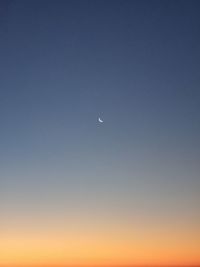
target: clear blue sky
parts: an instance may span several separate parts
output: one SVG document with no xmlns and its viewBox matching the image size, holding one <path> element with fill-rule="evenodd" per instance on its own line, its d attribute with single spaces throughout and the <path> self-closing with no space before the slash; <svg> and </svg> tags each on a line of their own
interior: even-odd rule
<svg viewBox="0 0 200 267">
<path fill-rule="evenodd" d="M 26 224 L 26 218 L 43 218 L 38 223 L 46 218 L 55 218 L 59 221 L 70 217 L 72 221 L 91 220 L 97 217 L 103 223 L 112 225 L 114 219 L 128 225 L 134 220 L 142 221 L 147 220 L 148 225 L 165 222 L 172 223 L 179 221 L 195 226 L 199 219 L 200 161 L 200 34 L 199 1 L 1 1 L 0 7 L 0 212 L 3 219 L 2 231 L 11 221 Z M 98 117 L 104 119 L 103 123 L 98 123 Z"/>
</svg>

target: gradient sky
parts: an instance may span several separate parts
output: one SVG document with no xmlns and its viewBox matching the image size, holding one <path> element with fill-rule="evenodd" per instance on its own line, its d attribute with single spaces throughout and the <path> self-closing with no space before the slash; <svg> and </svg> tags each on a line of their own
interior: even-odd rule
<svg viewBox="0 0 200 267">
<path fill-rule="evenodd" d="M 0 3 L 0 252 L 0 265 L 57 264 L 200 264 L 200 210 L 200 56 L 200 1 L 119 1 L 115 0 L 97 1 L 2 1 Z M 98 123 L 98 116 L 103 119 L 105 123 Z"/>
</svg>

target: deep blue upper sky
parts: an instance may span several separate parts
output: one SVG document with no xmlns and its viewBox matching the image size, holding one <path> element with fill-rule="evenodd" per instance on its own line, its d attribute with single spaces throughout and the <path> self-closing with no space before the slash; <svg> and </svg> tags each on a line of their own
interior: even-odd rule
<svg viewBox="0 0 200 267">
<path fill-rule="evenodd" d="M 200 131 L 200 28 L 200 1 L 109 1 L 0 1 L 0 8 L 0 201 L 2 210 L 13 213 L 11 203 L 19 203 L 18 213 L 23 213 L 22 203 L 27 202 L 26 213 L 37 201 L 34 196 L 41 194 L 40 203 L 56 203 L 56 210 L 69 198 L 72 202 L 69 209 L 84 209 L 89 203 L 105 201 L 108 211 L 112 209 L 115 201 L 120 201 L 122 210 L 128 209 L 130 214 L 134 207 L 145 216 L 149 215 L 148 210 L 159 214 L 162 209 L 172 219 L 182 204 L 182 198 L 187 200 L 181 216 L 188 217 L 192 210 L 196 216 L 195 205 L 199 189 Z M 99 125 L 97 119 L 99 115 L 105 122 Z M 48 202 L 43 198 L 46 191 Z"/>
</svg>

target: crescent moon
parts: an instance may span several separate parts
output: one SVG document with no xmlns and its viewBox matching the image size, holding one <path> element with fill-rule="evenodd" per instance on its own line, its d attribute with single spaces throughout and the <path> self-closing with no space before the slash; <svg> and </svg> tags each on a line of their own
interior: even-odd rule
<svg viewBox="0 0 200 267">
<path fill-rule="evenodd" d="M 103 120 L 100 118 L 98 118 L 98 121 L 101 123 L 103 123 Z"/>
</svg>

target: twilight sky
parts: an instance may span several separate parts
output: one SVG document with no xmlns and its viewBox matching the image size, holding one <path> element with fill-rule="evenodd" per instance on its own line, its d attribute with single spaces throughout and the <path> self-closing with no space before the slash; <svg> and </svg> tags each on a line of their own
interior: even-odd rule
<svg viewBox="0 0 200 267">
<path fill-rule="evenodd" d="M 175 264 L 200 263 L 200 257 L 198 249 L 200 245 L 200 177 L 200 42 L 200 1 L 154 1 L 121 1 L 117 0 L 89 1 L 6 1 L 0 1 L 0 252 L 0 265 L 47 264 Z M 98 123 L 98 116 L 103 119 L 105 123 Z"/>
</svg>

